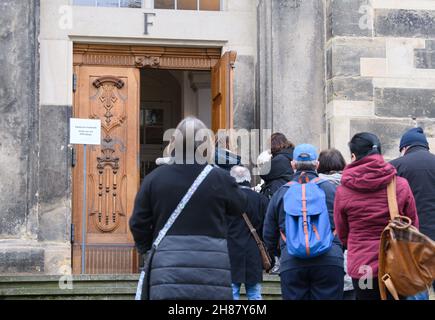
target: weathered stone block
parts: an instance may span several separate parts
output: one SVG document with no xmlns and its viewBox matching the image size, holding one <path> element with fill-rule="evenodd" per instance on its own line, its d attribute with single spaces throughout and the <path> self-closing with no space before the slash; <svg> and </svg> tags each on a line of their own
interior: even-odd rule
<svg viewBox="0 0 435 320">
<path fill-rule="evenodd" d="M 353 36 L 362 37 L 371 36 L 373 27 L 371 14 L 371 10 L 369 4 L 369 0 L 332 0 L 327 9 L 327 16 L 330 26 L 329 36 Z"/>
<path fill-rule="evenodd" d="M 4 250 L 0 251 L 0 274 L 12 274 L 43 273 L 44 271 L 44 249 L 14 249 L 12 250 Z"/>
<path fill-rule="evenodd" d="M 435 69 L 435 40 L 426 40 L 424 49 L 416 49 L 414 50 L 415 54 L 415 66 L 416 68 L 425 69 Z"/>
<path fill-rule="evenodd" d="M 269 113 L 272 117 L 273 131 L 281 131 L 296 143 L 306 142 L 318 145 L 323 131 L 323 119 L 325 99 L 325 62 L 324 45 L 325 39 L 324 2 L 315 0 L 305 0 L 301 1 L 272 1 L 272 37 L 270 45 L 272 49 L 271 65 L 266 65 L 266 68 L 272 68 L 272 84 L 269 89 L 272 96 L 270 100 L 271 106 L 263 105 L 260 108 L 270 108 Z"/>
<path fill-rule="evenodd" d="M 333 31 L 332 4 L 331 5 L 332 0 L 325 0 L 325 25 L 326 41 L 329 41 L 333 36 Z"/>
<path fill-rule="evenodd" d="M 342 78 L 338 77 L 328 80 L 328 102 L 334 99 L 341 100 L 366 101 L 372 101 L 374 96 L 373 89 L 373 82 L 371 78 Z"/>
<path fill-rule="evenodd" d="M 361 58 L 386 58 L 386 45 L 384 39 L 354 38 L 341 38 L 339 39 L 333 39 L 331 45 L 327 52 L 327 57 L 328 79 L 338 76 L 355 77 L 361 75 L 361 66 L 360 62 Z"/>
<path fill-rule="evenodd" d="M 68 205 L 68 201 L 66 200 L 67 194 L 65 194 L 65 198 L 61 199 L 57 202 L 50 204 L 41 204 L 40 207 L 39 217 L 38 240 L 41 241 L 54 241 L 65 242 L 70 240 L 71 228 L 71 209 Z"/>
<path fill-rule="evenodd" d="M 415 51 L 415 66 L 416 68 L 425 69 L 435 69 L 435 50 L 417 49 Z"/>
<path fill-rule="evenodd" d="M 400 122 L 398 121 L 371 119 L 356 119 L 351 121 L 350 125 L 351 131 L 351 137 L 357 133 L 362 132 L 370 132 L 376 134 L 379 138 L 381 142 L 381 146 L 382 152 L 387 159 L 393 159 L 399 156 L 399 152 L 398 148 L 400 139 L 403 132 L 408 128 L 412 127 L 409 121 Z"/>
<path fill-rule="evenodd" d="M 413 117 L 422 117 L 435 118 L 435 90 L 431 89 L 392 88 L 375 88 L 375 112 L 377 116 L 410 118 Z"/>
<path fill-rule="evenodd" d="M 42 241 L 68 241 L 70 218 L 70 208 L 67 207 L 67 198 L 70 193 L 70 175 L 71 171 L 70 162 L 70 154 L 68 146 L 69 129 L 69 119 L 71 116 L 71 106 L 41 106 L 40 111 L 40 123 L 42 130 L 40 130 L 40 168 L 39 185 L 40 203 L 39 222 L 38 239 Z"/>
<path fill-rule="evenodd" d="M 367 119 L 354 119 L 350 121 L 351 136 L 359 132 L 370 132 L 376 134 L 379 138 L 381 142 L 382 152 L 387 160 L 391 160 L 399 156 L 399 150 L 400 138 L 407 130 L 416 126 L 420 126 L 423 127 L 429 139 L 435 134 L 433 130 L 430 129 L 434 127 L 435 122 L 425 120 L 416 122 L 409 120 L 396 120 L 365 118 Z"/>
<path fill-rule="evenodd" d="M 435 38 L 435 11 L 419 10 L 389 9 L 375 9 L 374 26 L 375 36 L 398 37 L 414 37 Z"/>
<path fill-rule="evenodd" d="M 72 274 L 71 265 L 71 247 L 68 245 L 57 245 L 59 246 L 47 247 L 45 249 L 45 274 L 53 275 L 68 274 Z"/>
<path fill-rule="evenodd" d="M 255 79 L 256 64 L 255 66 L 254 56 L 238 55 L 235 67 L 236 68 L 234 84 L 234 124 L 235 128 L 251 129 L 256 127 L 255 107 L 256 101 L 256 85 L 255 81 L 246 81 L 246 79 Z"/>
<path fill-rule="evenodd" d="M 44 203 L 49 203 L 64 198 L 69 189 L 69 179 L 70 175 L 68 141 L 69 133 L 68 129 L 71 112 L 71 106 L 41 106 L 40 111 L 40 192 L 40 201 Z"/>
</svg>

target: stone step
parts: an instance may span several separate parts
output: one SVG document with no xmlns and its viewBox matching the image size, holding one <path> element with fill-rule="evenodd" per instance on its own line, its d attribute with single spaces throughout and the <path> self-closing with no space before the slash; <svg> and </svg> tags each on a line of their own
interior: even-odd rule
<svg viewBox="0 0 435 320">
<path fill-rule="evenodd" d="M 0 276 L 0 299 L 33 299 L 56 300 L 56 299 L 93 300 L 129 300 L 134 298 L 139 275 L 78 275 L 72 277 L 73 289 L 61 289 L 59 285 L 60 276 Z M 278 276 L 265 275 L 263 285 L 263 298 L 267 300 L 272 299 L 276 300 L 281 298 L 281 292 Z M 242 298 L 245 298 L 245 291 L 242 286 Z"/>
<path fill-rule="evenodd" d="M 130 300 L 134 299 L 137 283 L 139 275 L 81 275 L 77 276 L 73 276 L 73 289 L 60 289 L 59 284 L 60 276 L 0 276 L 0 300 L 4 299 L 69 300 Z M 268 300 L 281 300 L 280 280 L 278 276 L 265 275 L 264 280 L 262 285 L 263 299 Z M 246 299 L 244 286 L 241 288 L 242 299 Z M 431 300 L 435 300 L 435 294 L 432 290 L 431 295 Z"/>
</svg>

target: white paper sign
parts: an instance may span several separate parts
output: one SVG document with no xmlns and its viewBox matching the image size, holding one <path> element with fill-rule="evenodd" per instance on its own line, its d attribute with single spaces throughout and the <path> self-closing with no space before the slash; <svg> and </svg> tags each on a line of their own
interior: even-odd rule
<svg viewBox="0 0 435 320">
<path fill-rule="evenodd" d="M 99 145 L 101 144 L 101 120 L 85 119 L 80 119 L 70 118 L 70 144 L 74 144 Z"/>
</svg>

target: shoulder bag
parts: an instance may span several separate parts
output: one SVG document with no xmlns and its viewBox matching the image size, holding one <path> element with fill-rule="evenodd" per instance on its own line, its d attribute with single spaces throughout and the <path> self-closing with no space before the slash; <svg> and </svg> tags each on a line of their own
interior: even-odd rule
<svg viewBox="0 0 435 320">
<path fill-rule="evenodd" d="M 387 300 L 387 290 L 393 296 L 395 300 L 399 300 L 399 296 L 412 296 L 429 289 L 435 277 L 435 242 L 425 235 L 419 232 L 417 228 L 413 226 L 409 217 L 400 216 L 396 196 L 396 176 L 394 178 L 387 188 L 390 217 L 390 222 L 384 230 L 381 236 L 379 255 L 379 270 L 378 277 L 381 299 Z"/>
</svg>

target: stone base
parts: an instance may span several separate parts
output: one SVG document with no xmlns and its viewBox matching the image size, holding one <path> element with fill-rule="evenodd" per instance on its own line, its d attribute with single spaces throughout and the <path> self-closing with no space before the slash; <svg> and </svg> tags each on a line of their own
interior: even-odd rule
<svg viewBox="0 0 435 320">
<path fill-rule="evenodd" d="M 0 240 L 0 274 L 26 275 L 27 274 L 37 274 L 58 275 L 71 274 L 71 248 L 69 243 L 47 243 L 34 241 L 14 240 Z"/>
</svg>

